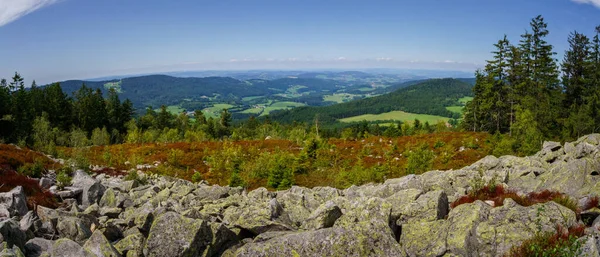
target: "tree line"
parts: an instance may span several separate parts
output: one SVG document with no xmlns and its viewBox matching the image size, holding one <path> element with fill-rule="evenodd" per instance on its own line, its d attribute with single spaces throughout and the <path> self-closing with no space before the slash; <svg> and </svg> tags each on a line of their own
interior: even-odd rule
<svg viewBox="0 0 600 257">
<path fill-rule="evenodd" d="M 56 154 L 56 146 L 82 147 L 92 145 L 104 145 L 124 143 L 185 142 L 193 142 L 228 139 L 235 140 L 287 139 L 300 143 L 312 137 L 358 139 L 374 136 L 395 137 L 451 130 L 444 123 L 432 124 L 415 120 L 412 124 L 399 122 L 385 126 L 369 123 L 365 121 L 340 127 L 326 128 L 317 124 L 299 123 L 281 124 L 267 117 L 259 119 L 251 115 L 247 120 L 234 122 L 231 113 L 225 108 L 218 117 L 207 116 L 200 110 L 193 111 L 193 115 L 183 112 L 176 114 L 170 113 L 164 105 L 156 110 L 148 106 L 143 115 L 135 116 L 135 111 L 129 98 L 121 102 L 116 91 L 112 89 L 104 96 L 100 89 L 93 90 L 84 84 L 70 96 L 65 93 L 58 82 L 39 88 L 34 81 L 30 88 L 25 88 L 22 76 L 16 72 L 10 83 L 3 78 L 0 82 L 0 142 L 15 143 L 51 154 Z"/>
<path fill-rule="evenodd" d="M 595 34 L 591 38 L 577 31 L 571 32 L 568 38 L 569 46 L 560 65 L 556 59 L 553 46 L 545 40 L 549 33 L 546 22 L 542 16 L 537 16 L 530 21 L 530 30 L 521 35 L 517 45 L 512 44 L 506 35 L 494 45 L 493 57 L 482 70 L 476 71 L 476 83 L 473 89 L 474 99 L 465 106 L 462 128 L 469 131 L 486 131 L 493 134 L 507 134 L 502 141 L 507 151 L 517 151 L 523 153 L 531 153 L 537 151 L 543 139 L 564 140 L 571 140 L 587 133 L 599 132 L 600 126 L 600 26 L 595 28 Z"/>
<path fill-rule="evenodd" d="M 121 143 L 126 132 L 126 124 L 133 116 L 134 109 L 130 100 L 120 101 L 118 93 L 111 89 L 105 99 L 100 89 L 94 90 L 83 85 L 71 96 L 66 94 L 58 83 L 38 88 L 34 80 L 30 88 L 25 88 L 23 77 L 16 72 L 9 83 L 6 79 L 0 80 L 0 141 L 22 145 L 47 145 L 72 145 L 75 138 L 83 136 L 87 138 L 99 137 L 107 143 Z"/>
</svg>

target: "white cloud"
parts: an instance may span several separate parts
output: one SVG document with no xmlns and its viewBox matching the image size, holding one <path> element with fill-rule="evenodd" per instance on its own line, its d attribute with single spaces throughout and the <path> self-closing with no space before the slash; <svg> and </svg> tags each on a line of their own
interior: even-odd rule
<svg viewBox="0 0 600 257">
<path fill-rule="evenodd" d="M 600 8 L 600 0 L 571 0 L 574 2 L 584 4 L 591 4 L 597 7 L 598 8 Z"/>
<path fill-rule="evenodd" d="M 0 9 L 0 27 L 5 25 L 18 19 L 32 12 L 55 3 L 59 2 L 61 0 L 1 0 Z"/>
<path fill-rule="evenodd" d="M 393 59 L 394 58 L 386 57 L 380 57 L 375 59 L 378 61 L 392 61 Z"/>
<path fill-rule="evenodd" d="M 344 57 L 340 57 L 336 59 L 339 61 L 344 61 L 348 59 Z"/>
</svg>

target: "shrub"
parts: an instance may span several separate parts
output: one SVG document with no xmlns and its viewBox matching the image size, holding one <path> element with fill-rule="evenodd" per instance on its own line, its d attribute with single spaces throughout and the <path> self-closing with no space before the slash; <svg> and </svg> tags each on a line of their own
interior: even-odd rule
<svg viewBox="0 0 600 257">
<path fill-rule="evenodd" d="M 56 179 L 57 183 L 57 186 L 62 189 L 63 188 L 67 186 L 71 185 L 72 179 L 70 175 L 71 171 L 72 172 L 70 168 L 66 167 L 59 169 L 58 171 Z"/>
<path fill-rule="evenodd" d="M 133 170 L 132 169 L 123 179 L 123 180 L 128 181 L 136 181 L 139 183 L 137 184 L 143 185 L 147 184 L 147 181 L 145 177 L 140 177 L 137 171 Z"/>
<path fill-rule="evenodd" d="M 167 160 L 168 163 L 174 166 L 179 166 L 181 165 L 181 161 L 183 158 L 185 154 L 185 152 L 179 149 L 171 149 L 171 150 L 168 155 Z"/>
<path fill-rule="evenodd" d="M 239 174 L 239 171 L 234 171 L 231 175 L 229 182 L 229 186 L 232 187 L 246 187 L 247 185 L 245 181 L 243 180 Z"/>
<path fill-rule="evenodd" d="M 36 205 L 41 205 L 46 207 L 55 208 L 59 206 L 57 201 L 55 197 L 49 192 L 40 187 L 38 181 L 18 173 L 11 169 L 4 169 L 0 168 L 0 192 L 6 192 L 12 189 L 17 186 L 22 186 L 24 190 L 27 197 L 27 205 L 29 209 L 34 209 Z"/>
<path fill-rule="evenodd" d="M 537 233 L 534 237 L 523 242 L 520 246 L 514 246 L 506 256 L 513 257 L 527 257 L 532 256 L 549 257 L 554 256 L 561 257 L 580 256 L 582 252 L 582 243 L 576 239 L 584 235 L 585 226 L 581 225 L 577 225 L 567 229 L 558 226 L 555 233 Z"/>
<path fill-rule="evenodd" d="M 428 144 L 421 144 L 416 150 L 407 153 L 408 157 L 406 166 L 406 170 L 407 174 L 419 174 L 431 169 L 433 165 L 433 160 L 435 156 L 433 152 L 429 148 Z"/>
<path fill-rule="evenodd" d="M 445 146 L 445 143 L 442 141 L 439 140 L 435 142 L 434 147 L 435 149 Z"/>
<path fill-rule="evenodd" d="M 201 173 L 197 171 L 195 171 L 192 177 L 192 182 L 196 183 L 202 181 L 203 179 L 203 177 Z"/>
<path fill-rule="evenodd" d="M 451 209 L 463 204 L 476 202 L 476 200 L 487 201 L 493 201 L 495 206 L 502 206 L 505 199 L 510 198 L 520 205 L 523 206 L 529 206 L 540 203 L 545 203 L 551 201 L 553 201 L 570 209 L 577 214 L 579 213 L 576 202 L 566 195 L 555 191 L 545 190 L 538 192 L 533 192 L 525 196 L 521 196 L 510 190 L 506 189 L 501 185 L 494 185 L 488 184 L 477 190 L 472 190 L 466 195 L 459 198 L 450 205 Z"/>
<path fill-rule="evenodd" d="M 37 178 L 41 177 L 42 174 L 44 170 L 44 164 L 38 159 L 33 163 L 26 163 L 18 168 L 17 170 L 19 173 L 30 177 Z"/>
<path fill-rule="evenodd" d="M 110 135 L 107 130 L 105 126 L 101 129 L 99 128 L 95 128 L 92 132 L 91 139 L 91 143 L 96 146 L 100 146 L 109 145 L 110 143 Z"/>
</svg>

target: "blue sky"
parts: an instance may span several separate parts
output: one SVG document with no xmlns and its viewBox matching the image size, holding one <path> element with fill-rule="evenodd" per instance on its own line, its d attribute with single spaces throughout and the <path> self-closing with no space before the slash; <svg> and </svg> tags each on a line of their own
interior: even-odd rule
<svg viewBox="0 0 600 257">
<path fill-rule="evenodd" d="M 543 15 L 549 24 L 550 35 L 548 41 L 554 45 L 559 59 L 566 48 L 568 33 L 575 30 L 591 35 L 595 26 L 600 25 L 600 0 L 510 0 L 498 1 L 476 0 L 402 0 L 385 1 L 341 0 L 121 0 L 0 0 L 0 77 L 9 78 L 16 70 L 29 80 L 34 79 L 41 83 L 79 78 L 88 78 L 112 75 L 189 70 L 257 69 L 382 68 L 435 69 L 473 71 L 490 58 L 493 44 L 506 33 L 515 43 L 529 26 L 529 20 L 539 14 Z"/>
</svg>

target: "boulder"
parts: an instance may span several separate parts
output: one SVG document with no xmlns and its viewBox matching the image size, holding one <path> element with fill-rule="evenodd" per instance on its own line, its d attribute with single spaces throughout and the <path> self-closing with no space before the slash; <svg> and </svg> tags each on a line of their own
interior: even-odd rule
<svg viewBox="0 0 600 257">
<path fill-rule="evenodd" d="M 54 243 L 53 241 L 42 238 L 33 238 L 26 242 L 24 248 L 26 256 L 31 257 L 38 257 L 42 255 L 44 253 L 48 253 L 52 252 L 52 248 Z"/>
<path fill-rule="evenodd" d="M 450 211 L 448 217 L 448 225 L 446 246 L 449 252 L 458 256 L 480 256 L 478 250 L 477 239 L 475 235 L 475 231 L 480 222 L 488 219 L 489 213 L 492 207 L 480 201 L 477 201 L 471 204 L 466 204 L 460 205 Z"/>
<path fill-rule="evenodd" d="M 155 256 L 159 257 L 166 256 L 199 256 L 212 241 L 212 233 L 206 221 L 196 220 L 184 217 L 174 212 L 168 212 L 157 217 L 151 226 L 150 231 L 144 250 L 144 254 L 150 257 Z"/>
<path fill-rule="evenodd" d="M 248 243 L 241 247 L 235 252 L 235 256 L 406 256 L 402 251 L 401 247 L 390 234 L 377 231 L 370 231 L 357 230 L 350 228 L 333 227 L 314 231 L 300 232 L 294 232 L 287 234 L 277 236 L 265 241 Z"/>
<path fill-rule="evenodd" d="M 121 255 L 111 244 L 102 233 L 98 230 L 96 230 L 83 246 L 84 250 L 98 257 L 120 257 Z"/>
<path fill-rule="evenodd" d="M 587 235 L 578 239 L 578 243 L 582 244 L 581 245 L 581 251 L 578 256 L 587 257 L 593 257 L 600 256 L 600 241 L 598 241 L 600 236 L 596 234 L 597 235 Z"/>
<path fill-rule="evenodd" d="M 521 244 L 525 240 L 530 238 L 535 235 L 534 231 L 545 232 L 555 232 L 556 226 L 570 227 L 576 224 L 576 217 L 574 212 L 567 208 L 552 201 L 527 207 L 520 206 L 510 198 L 505 200 L 502 207 L 492 208 L 489 212 L 488 219 L 480 222 L 475 230 L 474 234 L 477 239 L 475 244 L 479 255 L 492 256 L 497 256 L 505 254 L 509 251 L 511 247 Z"/>
<path fill-rule="evenodd" d="M 21 219 L 19 223 L 20 227 L 21 230 L 25 232 L 29 231 L 33 232 L 34 224 L 38 219 L 38 218 L 33 211 L 29 211 L 25 216 L 21 217 Z"/>
<path fill-rule="evenodd" d="M 45 189 L 48 189 L 56 183 L 53 182 L 55 181 L 51 179 L 46 177 L 42 177 L 39 181 L 40 188 L 41 187 Z"/>
<path fill-rule="evenodd" d="M 57 226 L 57 230 L 61 238 L 67 238 L 75 241 L 80 243 L 84 243 L 92 234 L 91 229 L 91 223 L 87 222 L 82 219 L 75 217 L 67 217 L 60 219 Z"/>
<path fill-rule="evenodd" d="M 257 235 L 269 231 L 282 231 L 293 230 L 289 216 L 283 210 L 276 199 L 272 198 L 255 195 L 254 199 L 260 200 L 245 203 L 239 206 L 228 206 L 223 212 L 223 221 L 231 226 L 246 230 L 255 235 Z"/>
<path fill-rule="evenodd" d="M 433 221 L 444 218 L 448 214 L 449 208 L 448 199 L 446 193 L 442 190 L 431 191 L 424 194 L 417 195 L 418 191 L 411 190 L 409 191 L 403 191 L 387 200 L 393 205 L 392 214 L 394 217 L 398 217 L 398 224 L 408 223 L 415 221 Z M 418 197 L 415 201 L 409 200 L 418 195 Z M 408 198 L 398 200 L 398 199 L 404 196 Z"/>
<path fill-rule="evenodd" d="M 82 189 L 82 192 L 80 202 L 85 208 L 95 203 L 98 203 L 102 196 L 106 188 L 98 181 L 90 176 L 82 170 L 75 171 L 72 181 L 72 186 L 78 188 Z"/>
<path fill-rule="evenodd" d="M 437 220 L 435 221 L 425 221 L 417 222 L 419 221 L 412 222 L 402 225 L 402 232 L 399 243 L 402 247 L 408 256 L 442 256 L 447 250 L 446 240 L 448 235 L 448 229 L 449 223 L 445 220 Z"/>
<path fill-rule="evenodd" d="M 125 256 L 130 256 L 139 257 L 143 256 L 143 252 L 145 237 L 138 231 L 137 233 L 133 233 L 127 236 L 115 244 L 114 247 Z"/>
<path fill-rule="evenodd" d="M 24 190 L 22 186 L 17 186 L 8 192 L 0 193 L 0 206 L 4 206 L 5 209 L 9 212 L 10 216 L 21 216 L 25 215 L 28 211 L 26 197 Z"/>
<path fill-rule="evenodd" d="M 117 193 L 112 188 L 108 188 L 104 193 L 98 204 L 99 204 L 100 207 L 104 207 L 113 208 L 118 207 L 117 197 Z"/>
<path fill-rule="evenodd" d="M 13 248 L 5 248 L 2 250 L 0 250 L 0 257 L 25 257 L 25 256 L 19 248 L 15 246 L 11 247 Z"/>
<path fill-rule="evenodd" d="M 12 248 L 14 245 L 20 249 L 24 249 L 24 246 L 27 240 L 27 236 L 24 232 L 20 230 L 20 224 L 16 220 L 12 219 L 8 219 L 0 222 L 0 234 L 4 239 L 4 243 L 7 243 L 7 248 Z"/>
<path fill-rule="evenodd" d="M 223 224 L 210 223 L 210 228 L 212 232 L 212 240 L 202 255 L 207 257 L 214 256 L 221 256 L 224 251 L 231 246 L 237 244 L 238 240 L 237 235 Z"/>
<path fill-rule="evenodd" d="M 342 216 L 342 211 L 335 203 L 331 201 L 327 201 L 327 202 L 318 207 L 308 218 L 305 222 L 302 227 L 307 230 L 314 230 L 331 227 L 333 226 L 338 218 Z"/>
<path fill-rule="evenodd" d="M 96 257 L 90 253 L 86 251 L 77 243 L 67 238 L 61 238 L 54 243 L 51 249 L 51 257 Z"/>
</svg>

